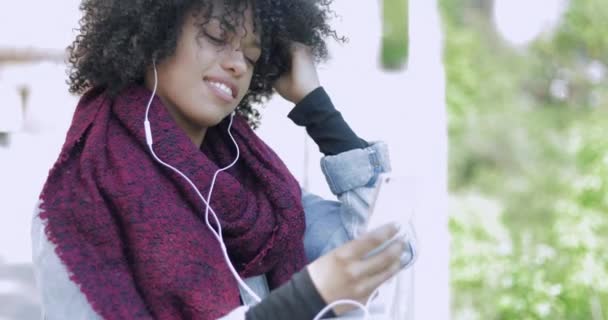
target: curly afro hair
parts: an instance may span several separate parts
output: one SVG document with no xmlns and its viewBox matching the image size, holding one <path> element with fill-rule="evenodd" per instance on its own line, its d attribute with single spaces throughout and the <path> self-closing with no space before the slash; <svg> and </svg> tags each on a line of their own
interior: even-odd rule
<svg viewBox="0 0 608 320">
<path fill-rule="evenodd" d="M 143 82 L 145 71 L 155 60 L 160 61 L 173 55 L 187 14 L 195 14 L 203 17 L 203 25 L 212 18 L 219 19 L 223 30 L 234 30 L 243 23 L 245 9 L 251 5 L 254 21 L 254 31 L 260 35 L 262 54 L 256 65 L 249 90 L 237 108 L 238 112 L 246 117 L 252 127 L 258 127 L 260 114 L 252 105 L 258 104 L 270 97 L 273 92 L 272 84 L 290 68 L 289 44 L 294 41 L 309 45 L 317 62 L 326 60 L 328 55 L 325 39 L 331 37 L 340 42 L 345 41 L 327 24 L 332 12 L 329 7 L 332 0 L 126 0 L 83 0 L 80 6 L 83 16 L 80 22 L 79 34 L 69 48 L 69 89 L 71 93 L 82 94 L 91 88 L 103 88 L 113 98 L 129 85 Z M 213 7 L 220 5 L 226 14 L 219 17 L 212 17 Z"/>
</svg>

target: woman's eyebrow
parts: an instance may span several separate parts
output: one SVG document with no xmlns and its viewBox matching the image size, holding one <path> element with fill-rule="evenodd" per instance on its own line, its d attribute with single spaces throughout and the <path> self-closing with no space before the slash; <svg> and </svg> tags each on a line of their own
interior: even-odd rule
<svg viewBox="0 0 608 320">
<path fill-rule="evenodd" d="M 261 45 L 260 40 L 256 37 L 247 37 L 245 38 L 244 39 L 244 45 L 248 47 L 251 47 L 261 49 Z"/>
</svg>

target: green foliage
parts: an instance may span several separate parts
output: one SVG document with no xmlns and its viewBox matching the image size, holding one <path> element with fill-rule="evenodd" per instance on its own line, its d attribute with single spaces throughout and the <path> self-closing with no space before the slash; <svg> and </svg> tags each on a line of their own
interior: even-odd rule
<svg viewBox="0 0 608 320">
<path fill-rule="evenodd" d="M 569 11 L 566 13 L 564 26 L 559 31 L 554 41 L 556 50 L 560 50 L 562 56 L 565 52 L 571 56 L 579 54 L 584 54 L 593 59 L 599 59 L 608 64 L 608 37 L 606 37 L 606 30 L 608 30 L 608 7 L 604 1 L 592 0 L 583 1 L 579 0 L 574 2 Z"/>
<path fill-rule="evenodd" d="M 447 76 L 447 97 L 450 140 L 450 229 L 452 233 L 452 266 L 453 313 L 456 319 L 608 319 L 608 250 L 603 249 L 608 243 L 608 141 L 606 135 L 608 124 L 608 85 L 606 79 L 589 75 L 591 69 L 596 71 L 608 64 L 608 6 L 602 4 L 603 0 L 573 0 L 558 30 L 552 35 L 540 39 L 525 51 L 513 49 L 505 45 L 495 33 L 486 10 L 477 9 L 473 0 L 441 0 L 446 40 L 444 58 Z M 558 83 L 568 88 L 564 97 L 551 92 Z"/>
<path fill-rule="evenodd" d="M 383 0 L 383 29 L 381 55 L 382 66 L 386 70 L 398 70 L 404 67 L 407 61 L 409 49 L 408 44 L 408 23 L 409 19 L 408 12 L 408 4 L 409 0 Z"/>
</svg>

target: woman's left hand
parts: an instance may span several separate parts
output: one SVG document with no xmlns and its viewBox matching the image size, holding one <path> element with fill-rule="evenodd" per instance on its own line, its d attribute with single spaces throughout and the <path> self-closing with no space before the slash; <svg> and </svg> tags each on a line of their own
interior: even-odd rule
<svg viewBox="0 0 608 320">
<path fill-rule="evenodd" d="M 301 43 L 293 42 L 291 46 L 292 66 L 291 70 L 279 78 L 274 85 L 275 90 L 285 99 L 296 104 L 298 103 L 311 92 L 320 86 L 320 83 L 311 49 L 307 46 Z"/>
</svg>

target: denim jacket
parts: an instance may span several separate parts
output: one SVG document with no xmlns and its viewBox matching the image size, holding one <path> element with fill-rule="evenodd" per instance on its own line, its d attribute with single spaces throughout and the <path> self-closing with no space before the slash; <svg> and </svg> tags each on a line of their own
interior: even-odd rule
<svg viewBox="0 0 608 320">
<path fill-rule="evenodd" d="M 391 171 L 387 146 L 379 141 L 364 149 L 356 149 L 332 156 L 327 156 L 321 159 L 321 167 L 331 190 L 337 197 L 339 201 L 326 200 L 305 191 L 302 198 L 306 219 L 306 228 L 304 242 L 308 261 L 312 261 L 357 236 L 364 228 L 374 187 L 379 173 Z M 44 319 L 52 320 L 59 319 L 100 319 L 100 316 L 95 313 L 76 284 L 70 280 L 67 269 L 56 254 L 54 245 L 49 241 L 44 232 L 44 227 L 36 211 L 32 223 L 32 249 L 35 274 L 41 295 L 43 314 Z M 244 279 L 256 294 L 262 298 L 269 294 L 268 286 L 264 275 Z M 254 303 L 247 293 L 240 291 L 245 305 L 234 310 L 221 319 L 228 320 L 245 319 L 245 311 Z"/>
</svg>

